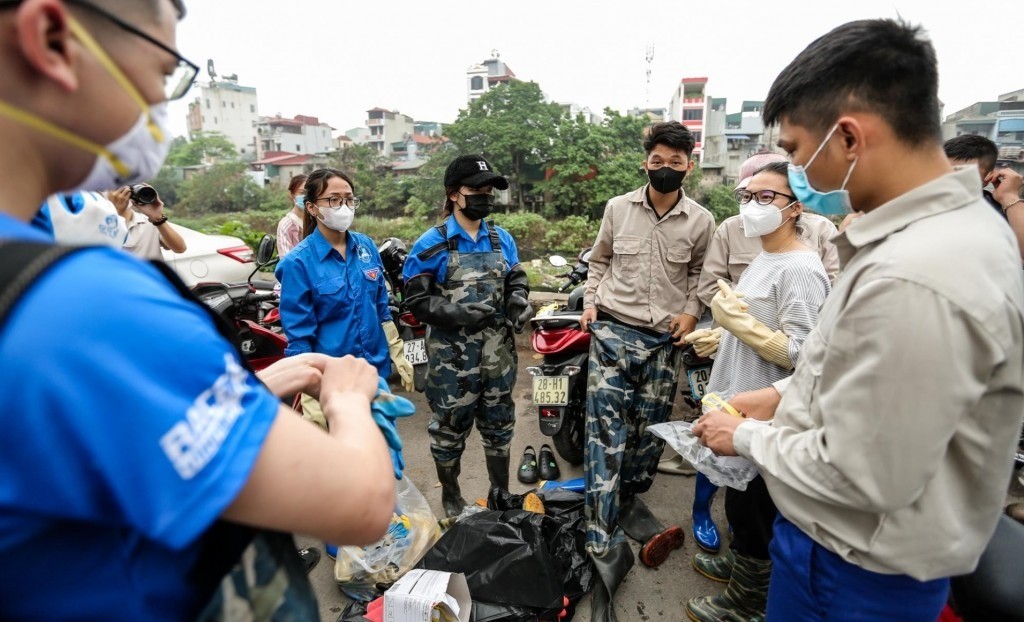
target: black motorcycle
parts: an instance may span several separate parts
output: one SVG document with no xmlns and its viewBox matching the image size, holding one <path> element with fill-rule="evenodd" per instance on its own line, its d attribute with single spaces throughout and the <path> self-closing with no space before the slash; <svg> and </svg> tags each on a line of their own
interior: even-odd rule
<svg viewBox="0 0 1024 622">
<path fill-rule="evenodd" d="M 389 306 L 392 318 L 404 343 L 404 356 L 413 365 L 415 391 L 424 391 L 427 365 L 426 338 L 427 326 L 419 322 L 409 310 L 404 301 L 404 284 L 402 276 L 408 252 L 404 243 L 396 237 L 385 239 L 378 248 L 383 263 L 385 280 L 389 293 Z"/>
</svg>

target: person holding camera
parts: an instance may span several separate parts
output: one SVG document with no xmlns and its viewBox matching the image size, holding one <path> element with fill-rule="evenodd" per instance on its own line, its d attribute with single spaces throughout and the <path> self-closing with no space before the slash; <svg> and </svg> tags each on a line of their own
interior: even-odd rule
<svg viewBox="0 0 1024 622">
<path fill-rule="evenodd" d="M 161 248 L 178 253 L 183 253 L 187 247 L 181 235 L 168 224 L 168 218 L 164 213 L 164 205 L 155 189 L 146 183 L 133 186 L 125 186 L 108 192 L 107 196 L 127 224 L 128 232 L 122 249 L 140 258 L 152 260 L 162 260 Z"/>
</svg>

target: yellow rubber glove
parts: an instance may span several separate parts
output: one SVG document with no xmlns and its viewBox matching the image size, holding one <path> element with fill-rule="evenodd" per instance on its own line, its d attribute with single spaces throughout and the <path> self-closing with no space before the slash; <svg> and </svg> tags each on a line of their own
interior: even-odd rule
<svg viewBox="0 0 1024 622">
<path fill-rule="evenodd" d="M 400 377 L 402 387 L 407 391 L 414 391 L 414 370 L 412 364 L 405 358 L 404 351 L 404 342 L 399 336 L 397 328 L 392 320 L 382 323 L 388 345 L 390 357 Z"/>
<path fill-rule="evenodd" d="M 697 355 L 702 358 L 706 358 L 712 355 L 718 351 L 719 346 L 723 330 L 720 326 L 712 329 L 702 329 L 691 332 L 684 338 L 686 342 L 692 344 Z"/>
<path fill-rule="evenodd" d="M 789 337 L 780 331 L 773 331 L 748 313 L 749 305 L 741 300 L 744 294 L 733 291 L 725 281 L 719 279 L 718 283 L 720 290 L 712 301 L 711 307 L 713 316 L 717 323 L 755 351 L 762 358 L 785 369 L 794 369 L 788 353 Z"/>
</svg>

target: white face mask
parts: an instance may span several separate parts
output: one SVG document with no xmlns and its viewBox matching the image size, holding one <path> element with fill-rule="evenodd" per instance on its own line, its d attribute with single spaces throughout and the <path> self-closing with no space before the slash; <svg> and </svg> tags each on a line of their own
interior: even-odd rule
<svg viewBox="0 0 1024 622">
<path fill-rule="evenodd" d="M 324 225 L 333 230 L 340 232 L 346 232 L 351 225 L 354 219 L 355 209 L 342 204 L 339 208 L 318 207 L 321 215 L 319 219 Z"/>
<path fill-rule="evenodd" d="M 127 235 L 127 227 L 124 218 L 118 215 L 114 205 L 104 197 L 94 192 L 80 192 L 61 195 L 51 195 L 46 202 L 56 242 L 61 244 L 94 246 L 103 245 L 121 249 Z"/>
<path fill-rule="evenodd" d="M 740 214 L 744 230 L 744 235 L 749 238 L 758 237 L 772 233 L 782 226 L 784 222 L 781 212 L 793 206 L 796 201 L 780 209 L 773 204 L 765 205 L 758 204 L 754 199 L 740 206 Z"/>
<path fill-rule="evenodd" d="M 158 174 L 168 153 L 170 144 L 167 120 L 167 102 L 150 106 L 148 114 L 142 113 L 137 123 L 123 136 L 106 147 L 107 153 L 98 154 L 92 170 L 86 178 L 77 186 L 77 190 L 94 191 L 102 191 L 149 181 Z"/>
</svg>

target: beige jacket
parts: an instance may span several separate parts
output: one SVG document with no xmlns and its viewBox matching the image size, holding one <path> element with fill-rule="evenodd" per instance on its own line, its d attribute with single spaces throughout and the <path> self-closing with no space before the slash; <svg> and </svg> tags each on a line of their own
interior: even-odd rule
<svg viewBox="0 0 1024 622">
<path fill-rule="evenodd" d="M 805 341 L 796 370 L 785 387 L 773 424 L 741 423 L 734 438 L 737 451 L 757 463 L 780 512 L 818 543 L 856 565 L 875 572 L 908 575 L 923 581 L 973 571 L 1003 507 L 1024 406 L 1024 293 L 1017 244 L 1010 229 L 980 196 L 975 168 L 967 167 L 923 185 L 868 213 L 835 238 L 844 269 L 820 313 L 818 326 Z"/>
<path fill-rule="evenodd" d="M 714 228 L 714 217 L 703 207 L 684 196 L 660 221 L 647 201 L 645 186 L 628 194 L 611 199 L 606 206 L 602 223 L 591 253 L 584 300 L 584 308 L 596 307 L 628 324 L 669 333 L 670 320 L 683 312 L 699 318 L 704 308 L 696 295 L 701 268 Z"/>
<path fill-rule="evenodd" d="M 716 230 L 709 247 L 704 263 L 698 291 L 699 298 L 705 306 L 710 306 L 712 299 L 719 290 L 717 283 L 718 279 L 722 279 L 733 285 L 738 283 L 740 275 L 762 250 L 760 238 L 749 238 L 744 235 L 741 218 L 736 215 L 725 220 Z M 834 283 L 839 270 L 839 257 L 835 246 L 830 240 L 837 232 L 835 225 L 827 219 L 817 214 L 804 213 L 800 217 L 802 231 L 800 235 L 801 241 L 813 250 L 818 252 L 830 281 Z"/>
</svg>

